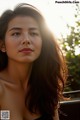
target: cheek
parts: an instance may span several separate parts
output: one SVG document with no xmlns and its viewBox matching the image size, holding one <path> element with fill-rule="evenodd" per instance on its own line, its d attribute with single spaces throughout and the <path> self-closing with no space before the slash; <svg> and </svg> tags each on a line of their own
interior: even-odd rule
<svg viewBox="0 0 80 120">
<path fill-rule="evenodd" d="M 42 45 L 42 40 L 40 40 L 36 45 L 36 53 L 37 57 L 39 57 L 41 53 Z"/>
<path fill-rule="evenodd" d="M 13 57 L 17 56 L 17 50 L 18 52 L 17 48 L 16 44 L 15 44 L 12 42 L 7 41 L 6 44 L 6 53 L 9 59 L 10 58 L 15 58 Z"/>
<path fill-rule="evenodd" d="M 10 51 L 13 47 L 14 45 L 10 43 L 12 42 L 7 41 L 5 42 L 6 50 L 6 51 Z"/>
<path fill-rule="evenodd" d="M 5 41 L 5 45 L 7 49 L 12 48 L 17 46 L 18 43 L 19 42 L 9 37 L 6 37 Z"/>
<path fill-rule="evenodd" d="M 38 51 L 41 51 L 42 45 L 42 39 L 40 39 L 40 40 L 36 42 L 36 46 Z"/>
<path fill-rule="evenodd" d="M 14 52 L 12 51 L 16 50 L 17 44 L 18 43 L 16 43 L 10 39 L 6 39 L 5 42 L 6 52 L 9 53 Z"/>
</svg>

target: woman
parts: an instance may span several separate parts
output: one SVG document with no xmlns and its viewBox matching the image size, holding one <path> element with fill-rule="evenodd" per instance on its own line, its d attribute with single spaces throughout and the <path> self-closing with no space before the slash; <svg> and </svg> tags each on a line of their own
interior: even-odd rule
<svg viewBox="0 0 80 120">
<path fill-rule="evenodd" d="M 13 120 L 57 120 L 59 119 L 58 114 L 58 103 L 60 99 L 60 95 L 62 94 L 63 86 L 64 88 L 65 72 L 64 59 L 61 51 L 58 45 L 51 32 L 48 28 L 43 17 L 40 12 L 36 8 L 31 5 L 27 4 L 20 4 L 12 11 L 13 10 L 8 10 L 3 13 L 0 19 L 0 110 L 9 110 L 10 112 L 10 119 Z"/>
</svg>

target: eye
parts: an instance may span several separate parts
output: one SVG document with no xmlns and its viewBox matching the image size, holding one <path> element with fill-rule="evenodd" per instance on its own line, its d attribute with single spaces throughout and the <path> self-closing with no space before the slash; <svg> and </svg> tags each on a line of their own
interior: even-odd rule
<svg viewBox="0 0 80 120">
<path fill-rule="evenodd" d="M 39 33 L 37 32 L 31 32 L 30 35 L 33 36 L 39 36 Z"/>
<path fill-rule="evenodd" d="M 12 32 L 12 36 L 18 36 L 22 33 L 18 32 L 14 32 L 13 34 Z"/>
</svg>

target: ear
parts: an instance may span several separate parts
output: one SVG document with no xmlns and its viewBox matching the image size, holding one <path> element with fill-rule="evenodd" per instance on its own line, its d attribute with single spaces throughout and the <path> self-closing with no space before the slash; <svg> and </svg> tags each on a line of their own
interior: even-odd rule
<svg viewBox="0 0 80 120">
<path fill-rule="evenodd" d="M 6 50 L 5 43 L 2 41 L 0 41 L 0 49 L 2 52 L 6 52 Z"/>
</svg>

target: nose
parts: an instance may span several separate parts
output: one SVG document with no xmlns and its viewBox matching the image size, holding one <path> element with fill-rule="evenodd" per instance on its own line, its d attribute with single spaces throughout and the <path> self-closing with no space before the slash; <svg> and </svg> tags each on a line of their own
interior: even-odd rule
<svg viewBox="0 0 80 120">
<path fill-rule="evenodd" d="M 27 33 L 23 35 L 22 44 L 31 44 L 31 42 L 30 37 L 28 33 Z"/>
</svg>

